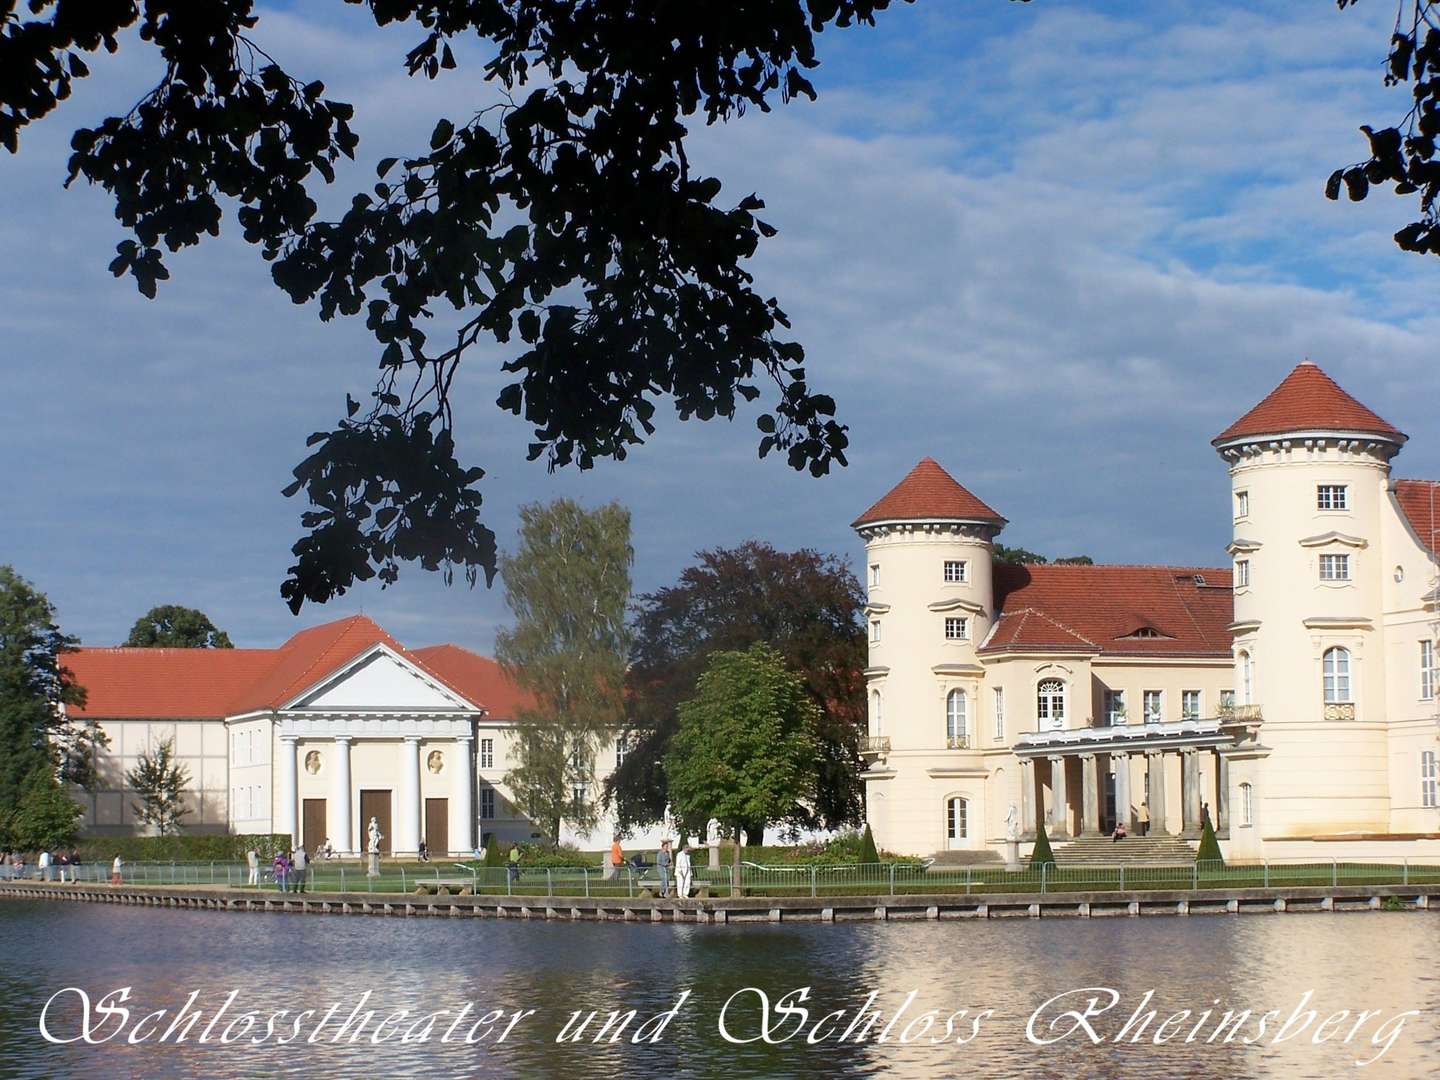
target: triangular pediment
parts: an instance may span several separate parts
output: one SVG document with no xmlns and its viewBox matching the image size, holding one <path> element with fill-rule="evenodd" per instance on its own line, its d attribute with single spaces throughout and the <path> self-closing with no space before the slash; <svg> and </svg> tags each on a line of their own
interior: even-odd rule
<svg viewBox="0 0 1440 1080">
<path fill-rule="evenodd" d="M 285 708 L 330 712 L 355 711 L 409 712 L 448 711 L 474 711 L 475 707 L 418 666 L 384 646 L 377 646 L 310 688 Z"/>
</svg>

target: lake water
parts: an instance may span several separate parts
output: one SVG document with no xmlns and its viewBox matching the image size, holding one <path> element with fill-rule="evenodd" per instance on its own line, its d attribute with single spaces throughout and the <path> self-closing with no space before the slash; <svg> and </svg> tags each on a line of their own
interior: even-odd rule
<svg viewBox="0 0 1440 1080">
<path fill-rule="evenodd" d="M 0 909 L 0 1077 L 226 1076 L 651 1077 L 1020 1076 L 1239 1077 L 1434 1076 L 1440 1040 L 1439 913 L 1399 913 L 731 927 L 234 914 L 2 900 Z M 1049 1023 L 1104 991 L 1073 995 L 1041 1012 L 1034 1037 L 1072 1033 L 1043 1047 L 1026 1038 L 1031 1016 L 1052 996 L 1087 986 L 1116 990 L 1119 1003 L 1088 1022 L 1105 1043 L 1094 1045 L 1072 1019 Z M 574 1011 L 606 1013 L 633 1009 L 639 1014 L 620 1042 L 555 1042 Z M 94 1044 L 48 1044 L 38 1033 L 42 1009 L 54 1038 L 81 1032 L 81 1000 L 72 987 L 91 995 Z M 193 991 L 199 1018 L 183 1044 L 156 1041 Z M 685 989 L 692 993 L 654 1043 L 628 1041 L 641 1022 L 673 1007 Z M 1134 1041 L 1112 1042 L 1152 989 L 1155 1017 Z M 1308 989 L 1316 1018 L 1294 1037 L 1273 1041 Z M 719 1025 L 738 1041 L 758 1035 L 760 997 L 768 995 L 775 1042 L 727 1043 Z M 129 1019 L 100 1013 L 94 1001 L 129 986 Z M 341 1024 L 370 1010 L 377 1014 L 356 1042 L 332 1041 Z M 809 986 L 805 1027 L 776 998 Z M 239 994 L 211 1030 L 211 1046 L 195 1041 L 233 990 Z M 1215 1032 L 1224 1012 L 1252 1011 L 1249 1023 Z M 422 1033 L 420 1016 L 443 1010 L 425 1043 L 399 1038 Z M 372 1043 L 376 1022 L 401 1009 L 412 1014 L 378 1031 L 389 1040 Z M 493 1040 L 517 1009 L 532 1009 L 498 1045 Z M 862 1007 L 870 994 L 881 1018 L 866 1031 Z M 1187 1008 L 1192 1014 L 1172 1023 L 1158 1046 L 1153 1039 L 1165 1019 Z M 1256 1040 L 1258 1017 L 1269 1010 L 1278 1014 Z M 299 1040 L 279 1046 L 305 1011 Z M 488 1025 L 474 1026 L 495 1009 L 507 1014 Z M 849 1042 L 838 1040 L 859 1011 Z M 269 1040 L 266 1024 L 284 1009 Z M 333 1004 L 329 1026 L 314 1028 Z M 159 1022 L 136 1023 L 163 1008 Z"/>
</svg>

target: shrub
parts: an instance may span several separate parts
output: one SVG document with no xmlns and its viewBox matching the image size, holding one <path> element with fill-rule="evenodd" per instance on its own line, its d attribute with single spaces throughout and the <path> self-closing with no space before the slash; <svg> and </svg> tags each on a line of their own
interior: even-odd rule
<svg viewBox="0 0 1440 1080">
<path fill-rule="evenodd" d="M 79 842 L 78 850 L 83 860 L 109 862 L 117 854 L 127 861 L 226 862 L 243 862 L 249 849 L 253 846 L 264 860 L 269 860 L 279 851 L 292 846 L 289 834 L 185 834 L 160 837 L 86 837 Z"/>
<path fill-rule="evenodd" d="M 525 842 L 520 844 L 521 864 L 528 867 L 576 867 L 594 865 L 596 860 L 593 855 L 581 851 L 572 845 Z"/>
<path fill-rule="evenodd" d="M 1047 865 L 1054 866 L 1055 860 L 1043 822 L 1039 825 L 1029 864 L 1032 869 Z"/>
<path fill-rule="evenodd" d="M 1224 863 L 1223 856 L 1211 821 L 1207 818 L 1204 823 L 1202 835 L 1198 848 L 1196 859 L 1198 863 L 1210 864 L 1214 866 L 1223 867 Z"/>
<path fill-rule="evenodd" d="M 872 864 L 880 862 L 880 857 L 876 847 L 871 826 L 867 821 L 861 840 L 859 862 L 866 864 Z"/>
</svg>

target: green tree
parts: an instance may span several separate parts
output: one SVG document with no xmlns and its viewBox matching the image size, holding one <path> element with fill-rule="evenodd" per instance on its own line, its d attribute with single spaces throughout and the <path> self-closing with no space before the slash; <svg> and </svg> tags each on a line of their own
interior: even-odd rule
<svg viewBox="0 0 1440 1080">
<path fill-rule="evenodd" d="M 220 233 L 228 209 L 292 301 L 313 304 L 322 320 L 364 314 L 383 370 L 369 408 L 347 399 L 347 416 L 333 430 L 316 434 L 287 494 L 305 491 L 311 503 L 282 594 L 296 611 L 373 577 L 392 582 L 402 560 L 490 581 L 495 571 L 495 536 L 479 521 L 481 472 L 457 461 L 450 390 L 462 358 L 490 344 L 510 376 L 496 403 L 532 425 L 531 456 L 558 466 L 619 458 L 655 431 L 656 403 L 671 397 L 680 419 L 729 417 L 771 385 L 773 405 L 758 418 L 761 455 L 779 450 L 791 467 L 820 475 L 844 461 L 847 437 L 829 397 L 812 391 L 784 310 L 753 287 L 747 262 L 775 229 L 756 216 L 765 204 L 754 194 L 722 199 L 722 180 L 694 170 L 687 148 L 693 129 L 801 96 L 812 98 L 818 33 L 873 21 L 892 0 L 772 0 L 766 3 L 639 3 L 617 0 L 362 0 L 376 24 L 414 29 L 403 60 L 409 75 L 441 79 L 469 58 L 451 42 L 479 42 L 476 93 L 458 120 L 440 117 L 414 145 L 392 148 L 338 216 L 325 220 L 316 198 L 359 145 L 353 106 L 327 97 L 324 83 L 280 68 L 265 47 L 269 21 L 250 0 L 203 3 L 34 0 L 0 7 L 0 144 L 16 153 L 23 129 L 49 115 L 89 71 L 85 56 L 100 50 L 153 51 L 163 77 L 143 99 L 70 139 L 69 176 L 105 188 L 127 233 L 109 267 L 152 298 L 169 273 L 166 256 Z"/>
<path fill-rule="evenodd" d="M 79 644 L 74 638 L 62 633 L 55 621 L 55 612 L 48 599 L 9 566 L 0 565 L 0 819 L 16 810 L 27 783 L 37 771 L 58 771 L 63 780 L 87 784 L 93 779 L 94 747 L 104 736 L 90 726 L 68 719 L 64 708 L 82 706 L 86 697 L 62 662 L 63 652 Z"/>
<path fill-rule="evenodd" d="M 861 613 L 866 596 L 847 562 L 813 550 L 781 551 L 767 543 L 752 541 L 733 547 L 697 552 L 696 563 L 683 571 L 677 583 L 637 598 L 626 700 L 630 744 L 624 761 L 608 783 L 607 792 L 624 827 L 662 821 L 669 800 L 664 761 L 676 728 L 678 705 L 694 696 L 697 681 L 716 652 L 744 650 L 758 641 L 770 644 L 804 683 L 808 696 L 820 711 L 817 763 L 820 783 L 805 824 L 835 829 L 858 824 L 863 818 L 863 786 L 858 746 L 866 724 L 864 676 L 868 653 Z M 746 829 L 750 844 L 764 843 L 758 829 Z"/>
<path fill-rule="evenodd" d="M 515 765 L 505 777 L 519 808 L 557 844 L 562 818 L 582 831 L 593 827 L 598 817 L 593 781 L 595 756 L 601 744 L 616 737 L 623 725 L 622 684 L 631 635 L 624 619 L 630 595 L 632 556 L 629 511 L 614 502 L 590 512 L 569 499 L 521 507 L 520 549 L 502 561 L 501 573 L 515 625 L 496 634 L 496 658 L 509 676 L 535 699 L 535 706 L 518 710 L 515 731 Z"/>
<path fill-rule="evenodd" d="M 206 614 L 196 609 L 175 605 L 161 605 L 153 608 L 135 622 L 125 643 L 127 647 L 154 648 L 158 647 L 179 648 L 233 648 L 233 644 L 225 632 L 216 628 Z"/>
<path fill-rule="evenodd" d="M 51 768 L 42 766 L 34 770 L 25 783 L 19 802 L 4 824 L 5 842 L 23 850 L 52 850 L 73 844 L 78 831 L 83 809 L 67 792 Z"/>
<path fill-rule="evenodd" d="M 154 829 L 161 836 L 171 835 L 179 831 L 181 819 L 190 812 L 184 804 L 184 793 L 192 781 L 188 768 L 174 760 L 173 740 L 167 739 L 141 753 L 134 769 L 127 771 L 125 778 L 127 786 L 139 796 L 139 801 L 131 805 L 139 822 Z"/>
<path fill-rule="evenodd" d="M 1196 859 L 1198 863 L 1207 864 L 1213 867 L 1223 867 L 1224 859 L 1211 820 L 1207 817 L 1204 822 L 1201 839 L 1198 846 Z"/>
<path fill-rule="evenodd" d="M 1054 866 L 1055 860 L 1043 821 L 1038 826 L 1036 836 L 1029 863 L 1032 869 L 1047 865 Z"/>
<path fill-rule="evenodd" d="M 1044 565 L 1052 563 L 1059 565 L 1094 565 L 1093 559 L 1087 555 L 1059 557 L 1052 560 L 1045 556 L 1019 547 L 1012 548 L 996 543 L 993 547 L 993 559 L 998 562 L 1012 564 Z"/>
<path fill-rule="evenodd" d="M 880 858 L 875 843 L 872 830 L 870 825 L 867 821 L 862 838 L 859 860 L 862 864 L 879 864 Z"/>
<path fill-rule="evenodd" d="M 819 712 L 798 676 L 787 669 L 779 651 L 759 642 L 743 652 L 715 653 L 697 685 L 695 697 L 679 706 L 679 723 L 664 761 L 670 796 L 677 822 L 688 831 L 703 835 L 708 822 L 714 818 L 738 843 L 743 829 L 772 822 L 805 820 L 807 806 L 816 798 Z"/>
</svg>

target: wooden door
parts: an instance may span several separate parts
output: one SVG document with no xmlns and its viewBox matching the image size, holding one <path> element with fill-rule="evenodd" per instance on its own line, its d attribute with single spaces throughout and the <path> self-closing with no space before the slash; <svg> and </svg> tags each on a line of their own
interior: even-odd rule
<svg viewBox="0 0 1440 1080">
<path fill-rule="evenodd" d="M 423 837 L 431 856 L 443 856 L 449 854 L 448 829 L 448 798 L 426 798 L 425 803 L 424 830 Z"/>
<path fill-rule="evenodd" d="M 327 804 L 325 799 L 305 798 L 303 802 L 302 831 L 302 842 L 308 853 L 313 857 L 327 837 Z"/>
<path fill-rule="evenodd" d="M 368 836 L 369 823 L 372 817 L 376 819 L 382 838 L 380 845 L 381 854 L 391 854 L 393 842 L 393 832 L 391 818 L 391 790 L 361 790 L 360 795 L 360 818 L 357 836 L 357 846 L 364 852 L 368 852 L 369 841 Z"/>
</svg>

